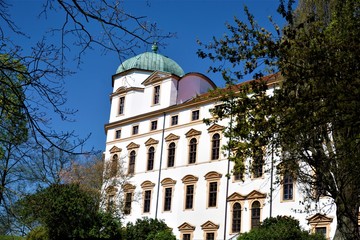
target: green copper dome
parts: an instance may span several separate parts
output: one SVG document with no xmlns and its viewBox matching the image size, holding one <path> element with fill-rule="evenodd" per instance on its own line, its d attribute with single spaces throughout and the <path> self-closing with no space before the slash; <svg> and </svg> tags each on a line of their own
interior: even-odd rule
<svg viewBox="0 0 360 240">
<path fill-rule="evenodd" d="M 118 67 L 116 73 L 120 73 L 130 69 L 136 68 L 138 69 L 156 71 L 161 71 L 170 73 L 174 74 L 178 76 L 183 76 L 184 72 L 182 68 L 173 60 L 169 58 L 157 53 L 157 47 L 155 44 L 152 49 L 155 52 L 147 52 L 140 54 L 125 61 Z"/>
</svg>

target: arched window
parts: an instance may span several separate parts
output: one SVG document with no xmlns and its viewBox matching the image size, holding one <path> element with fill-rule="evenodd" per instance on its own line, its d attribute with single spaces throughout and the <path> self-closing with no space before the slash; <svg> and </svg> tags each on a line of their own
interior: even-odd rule
<svg viewBox="0 0 360 240">
<path fill-rule="evenodd" d="M 114 154 L 112 158 L 112 160 L 110 164 L 110 177 L 116 177 L 117 173 L 118 165 L 118 155 L 116 154 Z"/>
<path fill-rule="evenodd" d="M 196 162 L 196 156 L 197 146 L 197 142 L 196 138 L 192 138 L 190 141 L 189 150 L 189 164 L 191 164 Z"/>
<path fill-rule="evenodd" d="M 214 160 L 219 159 L 220 145 L 220 135 L 217 133 L 213 135 L 212 140 L 212 150 L 211 159 Z"/>
<path fill-rule="evenodd" d="M 251 206 L 251 228 L 255 228 L 259 226 L 260 224 L 260 213 L 261 209 L 260 206 L 260 202 L 258 201 L 254 201 Z"/>
<path fill-rule="evenodd" d="M 241 207 L 240 203 L 235 203 L 233 206 L 232 223 L 232 233 L 236 233 L 240 232 L 241 226 Z"/>
<path fill-rule="evenodd" d="M 174 142 L 173 142 L 169 144 L 168 153 L 168 167 L 172 167 L 174 166 L 175 154 L 175 148 L 176 146 Z"/>
<path fill-rule="evenodd" d="M 134 150 L 130 152 L 129 161 L 128 175 L 129 174 L 134 174 L 135 166 L 135 164 L 136 154 Z"/>
<path fill-rule="evenodd" d="M 148 151 L 148 159 L 147 166 L 147 170 L 153 170 L 154 162 L 154 155 L 155 151 L 154 147 L 150 147 Z"/>
</svg>

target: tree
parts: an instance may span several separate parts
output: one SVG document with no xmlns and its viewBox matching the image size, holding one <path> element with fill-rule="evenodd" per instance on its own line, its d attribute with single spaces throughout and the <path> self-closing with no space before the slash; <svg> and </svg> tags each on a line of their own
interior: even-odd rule
<svg viewBox="0 0 360 240">
<path fill-rule="evenodd" d="M 243 234 L 238 237 L 237 240 L 297 240 L 325 240 L 324 236 L 318 235 L 312 235 L 305 231 L 301 229 L 297 220 L 291 217 L 283 216 L 278 216 L 274 218 L 269 218 L 265 219 L 261 225 L 257 228 L 252 229 L 251 231 Z"/>
<path fill-rule="evenodd" d="M 160 42 L 174 34 L 160 34 L 155 24 L 149 24 L 144 17 L 135 16 L 126 12 L 121 1 L 113 0 L 89 1 L 78 1 L 46 0 L 39 12 L 39 18 L 45 22 L 50 16 L 57 15 L 63 16 L 63 22 L 54 25 L 50 30 L 44 29 L 43 37 L 32 45 L 29 41 L 29 34 L 21 29 L 13 20 L 9 14 L 12 4 L 4 0 L 0 2 L 0 139 L 0 201 L 1 229 L 7 232 L 11 231 L 10 222 L 12 204 L 29 191 L 35 191 L 28 188 L 28 180 L 35 181 L 36 177 L 44 177 L 44 171 L 23 177 L 28 166 L 37 165 L 32 163 L 34 154 L 42 160 L 48 160 L 49 153 L 57 149 L 68 154 L 80 154 L 84 152 L 91 153 L 91 150 L 83 150 L 83 146 L 87 138 L 81 139 L 73 132 L 66 132 L 54 128 L 51 123 L 52 118 L 58 118 L 65 121 L 70 120 L 77 111 L 65 107 L 66 99 L 64 89 L 65 79 L 76 71 L 72 66 L 74 57 L 78 67 L 84 61 L 83 57 L 86 52 L 93 49 L 99 50 L 103 53 L 111 52 L 116 54 L 120 60 L 133 53 L 141 45 L 153 44 L 154 40 Z M 51 168 L 52 161 L 48 161 L 46 166 Z M 61 167 L 62 163 L 58 163 L 53 169 Z M 50 118 L 49 113 L 55 113 Z"/>
<path fill-rule="evenodd" d="M 360 190 L 359 186 L 360 160 L 359 144 L 360 128 L 358 118 L 360 109 L 359 92 L 360 87 L 359 72 L 359 54 L 360 40 L 356 36 L 360 28 L 359 1 L 326 1 L 299 1 L 299 8 L 293 12 L 292 6 L 295 1 L 280 1 L 279 10 L 287 23 L 280 32 L 280 27 L 274 23 L 275 30 L 271 32 L 259 26 L 246 8 L 249 24 L 235 18 L 235 26 L 226 25 L 231 35 L 215 41 L 198 52 L 199 56 L 221 62 L 220 66 L 210 67 L 211 71 L 221 71 L 232 92 L 224 95 L 222 108 L 215 111 L 219 118 L 229 117 L 233 120 L 225 133 L 231 140 L 227 147 L 234 153 L 231 157 L 235 162 L 236 170 L 243 174 L 246 170 L 243 163 L 249 158 L 253 158 L 258 149 L 266 147 L 268 155 L 273 151 L 278 156 L 277 169 L 280 174 L 290 173 L 304 186 L 309 200 L 319 201 L 319 194 L 313 196 L 315 192 L 330 197 L 336 206 L 337 224 L 335 239 L 360 239 L 358 227 L 358 219 Z M 266 80 L 276 77 L 280 84 L 272 94 L 268 94 Z M 246 74 L 254 74 L 255 81 L 249 84 L 233 85 Z M 263 77 L 277 71 L 282 73 Z M 224 66 L 224 60 L 229 64 Z"/>
<path fill-rule="evenodd" d="M 48 235 L 48 239 L 61 239 L 68 238 L 77 239 L 90 238 L 107 239 L 121 236 L 121 227 L 120 222 L 113 218 L 110 214 L 98 211 L 98 206 L 96 200 L 93 196 L 84 191 L 76 184 L 70 184 L 66 185 L 60 184 L 54 184 L 49 187 L 25 198 L 20 200 L 17 205 L 17 213 L 23 223 L 35 231 L 30 235 L 41 234 Z M 40 224 L 43 228 L 37 228 Z"/>
<path fill-rule="evenodd" d="M 123 239 L 130 240 L 175 240 L 176 238 L 166 224 L 166 223 L 161 220 L 156 219 L 144 218 L 142 219 L 137 219 L 135 223 L 135 224 L 129 222 L 126 227 L 125 234 L 125 238 Z"/>
</svg>

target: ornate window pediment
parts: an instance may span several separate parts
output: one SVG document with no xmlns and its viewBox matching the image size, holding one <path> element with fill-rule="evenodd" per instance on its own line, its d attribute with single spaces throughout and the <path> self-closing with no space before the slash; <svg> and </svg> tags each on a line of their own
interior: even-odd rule
<svg viewBox="0 0 360 240">
<path fill-rule="evenodd" d="M 165 140 L 166 142 L 170 141 L 174 141 L 179 139 L 181 137 L 179 136 L 178 136 L 172 133 L 170 133 L 166 138 L 165 136 Z"/>
<path fill-rule="evenodd" d="M 246 197 L 246 199 L 261 199 L 266 198 L 266 194 L 264 194 L 256 190 L 253 190 L 253 191 L 249 193 Z"/>
<path fill-rule="evenodd" d="M 219 228 L 219 225 L 216 224 L 211 221 L 209 221 L 205 222 L 205 223 L 201 225 L 202 230 L 215 230 Z"/>
<path fill-rule="evenodd" d="M 316 214 L 308 218 L 307 219 L 309 224 L 317 224 L 321 222 L 322 223 L 331 223 L 333 220 L 333 218 L 331 218 L 319 213 Z"/>
<path fill-rule="evenodd" d="M 190 223 L 185 222 L 179 226 L 178 229 L 180 231 L 194 231 L 196 227 L 189 224 Z"/>
<path fill-rule="evenodd" d="M 186 175 L 186 176 L 182 178 L 182 182 L 185 183 L 196 182 L 198 181 L 198 177 L 197 177 L 193 175 Z"/>
<path fill-rule="evenodd" d="M 156 83 L 162 80 L 170 78 L 172 75 L 168 73 L 160 71 L 156 71 L 150 75 L 146 80 L 141 83 L 146 86 L 149 85 Z"/>
<path fill-rule="evenodd" d="M 154 145 L 158 144 L 159 141 L 152 138 L 149 138 L 145 143 L 146 146 Z"/>
<path fill-rule="evenodd" d="M 241 201 L 246 199 L 246 196 L 244 196 L 236 192 L 232 194 L 228 197 L 227 201 L 228 200 L 229 202 L 234 201 Z"/>
<path fill-rule="evenodd" d="M 134 144 L 136 143 L 132 142 L 131 143 L 127 145 L 127 149 L 129 150 L 137 148 L 141 147 L 140 146 L 139 144 Z"/>
<path fill-rule="evenodd" d="M 155 185 L 155 183 L 151 183 L 153 182 L 146 180 L 148 181 L 144 181 L 141 185 L 142 188 L 153 188 Z"/>
<path fill-rule="evenodd" d="M 214 124 L 207 129 L 209 133 L 214 132 L 221 132 L 224 128 L 223 126 L 216 124 Z"/>
<path fill-rule="evenodd" d="M 223 175 L 214 171 L 212 171 L 210 172 L 205 175 L 205 179 L 207 180 L 214 179 L 220 179 L 222 176 Z"/>
<path fill-rule="evenodd" d="M 131 184 L 128 183 L 124 185 L 123 188 L 124 192 L 128 192 L 136 190 L 134 189 L 137 187 Z"/>
<path fill-rule="evenodd" d="M 172 186 L 176 184 L 176 180 L 174 180 L 170 178 L 166 178 L 162 180 L 161 183 L 162 186 L 166 186 L 171 185 Z"/>
<path fill-rule="evenodd" d="M 122 150 L 122 149 L 115 146 L 113 147 L 109 150 L 111 154 L 114 153 L 121 152 Z"/>
<path fill-rule="evenodd" d="M 191 129 L 184 135 L 188 138 L 195 136 L 201 135 L 201 131 L 198 131 L 194 129 Z"/>
</svg>

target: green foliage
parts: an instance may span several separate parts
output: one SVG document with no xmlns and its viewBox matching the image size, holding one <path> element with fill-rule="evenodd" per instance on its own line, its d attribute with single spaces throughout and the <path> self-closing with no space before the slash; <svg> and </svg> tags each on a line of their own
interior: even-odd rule
<svg viewBox="0 0 360 240">
<path fill-rule="evenodd" d="M 35 228 L 28 233 L 26 237 L 26 240 L 48 240 L 49 238 L 47 229 L 43 226 L 40 226 Z"/>
<path fill-rule="evenodd" d="M 243 234 L 236 239 L 240 240 L 325 240 L 324 236 L 318 235 L 312 235 L 305 231 L 301 229 L 297 220 L 291 217 L 283 216 L 278 216 L 275 218 L 269 218 L 265 219 L 263 223 L 257 228 L 253 229 L 249 232 Z"/>
<path fill-rule="evenodd" d="M 35 195 L 30 195 L 23 199 L 18 204 L 18 214 L 21 218 L 22 222 L 27 225 L 34 224 L 39 224 L 45 228 L 50 239 L 61 239 L 68 238 L 79 239 L 90 238 L 107 239 L 121 236 L 121 227 L 120 222 L 113 218 L 109 214 L 98 212 L 97 202 L 93 197 L 79 187 L 79 185 L 73 184 L 64 185 L 54 184 L 47 188 L 39 191 Z M 41 234 L 43 231 L 36 231 L 31 234 Z"/>
<path fill-rule="evenodd" d="M 161 220 L 145 218 L 141 219 L 137 219 L 136 224 L 130 223 L 127 224 L 126 229 L 125 240 L 174 240 L 176 239 L 169 228 L 166 224 L 166 223 Z"/>
<path fill-rule="evenodd" d="M 25 96 L 22 86 L 25 84 L 26 78 L 22 73 L 26 71 L 26 68 L 18 61 L 11 58 L 5 54 L 1 54 L 0 57 L 0 129 L 0 147 L 2 151 L 0 149 L 0 158 L 1 160 L 4 149 L 4 145 L 12 144 L 17 145 L 23 142 L 27 139 L 27 126 L 26 128 L 27 120 L 23 103 Z"/>
<path fill-rule="evenodd" d="M 199 50 L 198 56 L 220 62 L 219 66 L 213 66 L 209 70 L 221 72 L 231 93 L 220 96 L 224 104 L 217 115 L 220 119 L 229 117 L 232 121 L 225 130 L 225 135 L 231 140 L 227 147 L 234 154 L 230 157 L 235 161 L 235 170 L 244 175 L 247 169 L 244 165 L 246 160 L 256 158 L 260 149 L 267 149 L 269 156 L 272 152 L 281 158 L 277 163 L 279 173 L 288 172 L 307 188 L 308 199 L 317 201 L 320 194 L 313 198 L 313 192 L 321 187 L 321 194 L 332 198 L 336 204 L 338 225 L 336 236 L 342 239 L 360 239 L 357 223 L 358 211 L 360 204 L 360 151 L 359 143 L 360 135 L 360 55 L 360 39 L 358 35 L 360 28 L 360 1 L 347 0 L 343 1 L 305 0 L 299 1 L 299 7 L 295 12 L 292 8 L 294 1 L 281 0 L 279 8 L 279 12 L 288 23 L 281 29 L 274 23 L 274 31 L 267 30 L 258 25 L 253 17 L 245 7 L 248 23 L 235 18 L 235 25 L 226 25 L 230 33 L 221 39 L 214 38 L 214 42 L 204 46 L 205 50 Z M 246 74 L 253 74 L 256 80 L 250 84 L 234 85 Z M 278 83 L 273 95 L 267 93 L 266 84 Z M 277 71 L 281 73 L 263 77 Z"/>
</svg>

